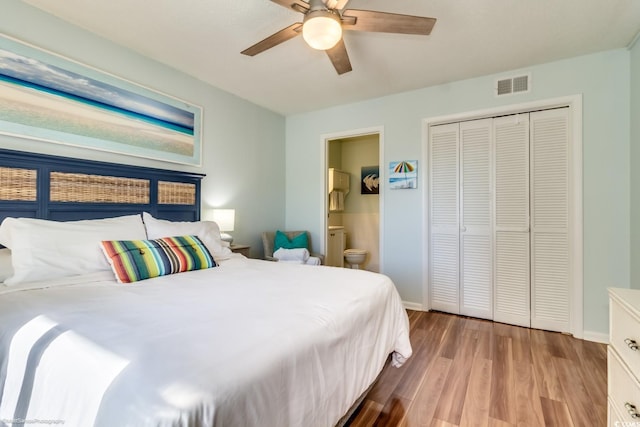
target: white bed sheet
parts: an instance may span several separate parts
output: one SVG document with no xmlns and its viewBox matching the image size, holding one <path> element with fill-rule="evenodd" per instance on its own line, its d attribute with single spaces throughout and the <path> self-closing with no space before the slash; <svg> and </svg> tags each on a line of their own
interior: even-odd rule
<svg viewBox="0 0 640 427">
<path fill-rule="evenodd" d="M 126 285 L 96 275 L 84 283 L 42 288 L 32 285 L 0 292 L 0 427 L 14 419 L 39 420 L 71 426 L 261 426 L 333 426 L 381 371 L 389 352 L 399 364 L 411 355 L 407 317 L 393 283 L 385 276 L 360 270 L 285 264 L 234 257 L 216 268 L 162 277 Z"/>
</svg>

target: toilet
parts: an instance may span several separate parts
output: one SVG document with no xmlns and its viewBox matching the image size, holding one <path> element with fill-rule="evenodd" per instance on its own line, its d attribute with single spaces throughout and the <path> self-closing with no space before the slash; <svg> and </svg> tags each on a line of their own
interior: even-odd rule
<svg viewBox="0 0 640 427">
<path fill-rule="evenodd" d="M 346 262 L 350 265 L 352 269 L 359 269 L 361 265 L 365 262 L 367 255 L 368 251 L 363 249 L 346 249 L 344 252 L 344 257 Z"/>
</svg>

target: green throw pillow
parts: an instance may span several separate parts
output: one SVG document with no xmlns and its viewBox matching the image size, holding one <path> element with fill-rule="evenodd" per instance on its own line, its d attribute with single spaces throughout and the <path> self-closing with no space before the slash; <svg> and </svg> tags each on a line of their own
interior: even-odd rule
<svg viewBox="0 0 640 427">
<path fill-rule="evenodd" d="M 290 240 L 284 232 L 277 230 L 275 235 L 274 244 L 274 252 L 281 248 L 290 249 L 300 248 L 304 248 L 308 249 L 308 240 L 307 233 L 303 232 L 296 236 L 295 236 Z"/>
</svg>

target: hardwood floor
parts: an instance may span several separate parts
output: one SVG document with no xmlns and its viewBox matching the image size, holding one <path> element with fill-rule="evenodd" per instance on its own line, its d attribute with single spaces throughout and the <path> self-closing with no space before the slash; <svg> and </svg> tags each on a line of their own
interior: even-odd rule
<svg viewBox="0 0 640 427">
<path fill-rule="evenodd" d="M 409 311 L 413 356 L 399 369 L 386 366 L 379 379 L 347 425 L 351 427 L 374 426 L 436 427 L 471 426 L 580 426 L 605 426 L 607 413 L 607 373 L 605 345 L 576 339 L 567 335 L 513 326 L 441 313 Z"/>
</svg>

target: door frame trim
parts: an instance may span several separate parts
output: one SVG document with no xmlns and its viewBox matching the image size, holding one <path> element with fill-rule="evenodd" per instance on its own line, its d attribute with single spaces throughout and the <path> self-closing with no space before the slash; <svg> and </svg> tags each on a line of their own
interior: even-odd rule
<svg viewBox="0 0 640 427">
<path fill-rule="evenodd" d="M 512 114 L 524 113 L 547 109 L 570 107 L 570 149 L 571 161 L 570 188 L 570 228 L 572 252 L 571 275 L 573 279 L 571 284 L 570 313 L 570 333 L 577 338 L 584 338 L 584 312 L 583 241 L 583 137 L 582 132 L 583 102 L 581 94 L 546 99 L 439 116 L 429 117 L 422 120 L 423 164 L 428 165 L 428 156 L 429 130 L 430 126 Z M 429 212 L 428 173 L 423 173 L 422 177 L 424 222 L 422 239 L 423 262 L 423 310 L 431 310 L 429 274 L 429 242 Z"/>
<path fill-rule="evenodd" d="M 384 200 L 384 182 L 385 177 L 384 162 L 384 126 L 375 126 L 371 127 L 351 130 L 324 134 L 321 135 L 321 145 L 322 152 L 320 156 L 321 160 L 321 175 L 323 178 L 323 185 L 321 186 L 323 205 L 321 222 L 323 238 L 321 242 L 321 249 L 322 253 L 326 253 L 328 234 L 328 205 L 329 201 L 328 190 L 328 168 L 329 142 L 338 139 L 345 139 L 369 135 L 378 135 L 379 161 L 380 166 L 379 171 L 379 244 L 379 253 L 380 273 L 384 273 Z"/>
</svg>

